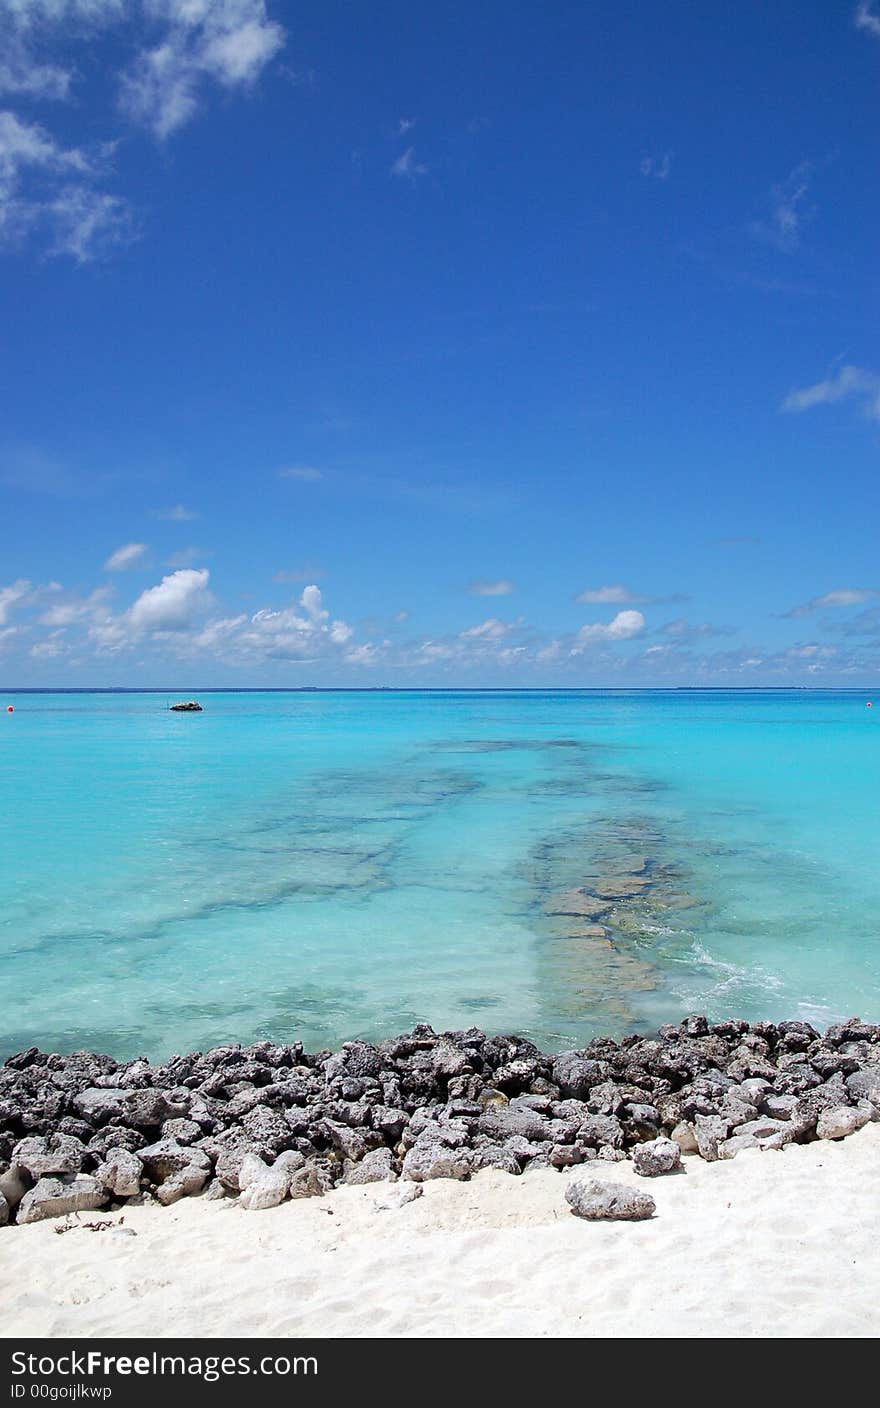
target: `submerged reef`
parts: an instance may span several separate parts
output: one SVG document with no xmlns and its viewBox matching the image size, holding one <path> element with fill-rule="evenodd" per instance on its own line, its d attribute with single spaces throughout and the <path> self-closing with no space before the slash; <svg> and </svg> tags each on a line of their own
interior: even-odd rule
<svg viewBox="0 0 880 1408">
<path fill-rule="evenodd" d="M 841 1138 L 880 1116 L 880 1027 L 852 1018 L 820 1033 L 805 1021 L 754 1022 L 691 1016 L 651 1037 L 596 1038 L 579 1050 L 547 1055 L 521 1036 L 488 1036 L 475 1028 L 438 1034 L 427 1024 L 380 1044 L 351 1040 L 337 1052 L 306 1053 L 301 1044 L 225 1045 L 153 1065 L 143 1058 L 122 1062 L 84 1050 L 65 1056 L 32 1048 L 8 1058 L 0 1070 L 0 1221 L 25 1223 L 82 1211 L 156 1200 L 166 1206 L 187 1195 L 238 1197 L 244 1208 L 266 1208 L 289 1198 L 321 1195 L 336 1185 L 403 1180 L 398 1199 L 417 1195 L 416 1184 L 435 1178 L 465 1179 L 486 1166 L 517 1175 L 537 1166 L 563 1169 L 597 1160 L 633 1159 L 638 1172 L 648 1177 L 674 1170 L 683 1151 L 710 1160 L 732 1158 L 742 1148 L 776 1149 L 793 1142 Z"/>
</svg>

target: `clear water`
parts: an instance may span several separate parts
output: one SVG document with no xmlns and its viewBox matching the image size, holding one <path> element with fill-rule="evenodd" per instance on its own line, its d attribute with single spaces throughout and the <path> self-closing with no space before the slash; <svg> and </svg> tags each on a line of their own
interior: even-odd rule
<svg viewBox="0 0 880 1408">
<path fill-rule="evenodd" d="M 200 716 L 169 713 L 165 694 L 9 694 L 16 713 L 0 715 L 0 1053 L 34 1043 L 59 1051 L 90 1045 L 123 1056 L 205 1047 L 227 1039 L 299 1038 L 318 1049 L 357 1035 L 387 1036 L 416 1022 L 525 1032 L 549 1047 L 567 1046 L 598 1032 L 645 1030 L 690 1011 L 830 1020 L 855 1013 L 880 1018 L 880 819 L 880 711 L 855 692 L 208 693 Z M 550 913 L 573 887 L 613 886 L 622 874 L 637 877 L 600 919 Z"/>
</svg>

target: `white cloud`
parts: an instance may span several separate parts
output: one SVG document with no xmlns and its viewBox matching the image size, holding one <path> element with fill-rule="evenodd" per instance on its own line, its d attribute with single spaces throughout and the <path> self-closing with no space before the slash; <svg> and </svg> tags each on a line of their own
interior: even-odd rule
<svg viewBox="0 0 880 1408">
<path fill-rule="evenodd" d="M 575 598 L 578 603 L 599 604 L 630 604 L 650 602 L 652 598 L 635 594 L 622 584 L 613 584 L 591 589 L 586 589 Z"/>
<path fill-rule="evenodd" d="M 598 623 L 582 626 L 576 634 L 575 639 L 574 654 L 581 648 L 594 643 L 618 641 L 630 639 L 641 634 L 645 626 L 645 619 L 642 613 L 636 610 L 625 610 L 620 612 L 608 623 Z"/>
<path fill-rule="evenodd" d="M 320 622 L 326 620 L 329 614 L 322 604 L 322 594 L 320 588 L 314 584 L 304 587 L 300 602 L 312 622 Z"/>
<path fill-rule="evenodd" d="M 144 565 L 148 552 L 147 544 L 134 542 L 122 546 L 117 549 L 109 556 L 104 565 L 105 571 L 117 572 L 130 570 Z"/>
<path fill-rule="evenodd" d="M 162 141 L 190 121 L 198 109 L 201 92 L 210 79 L 230 90 L 251 88 L 267 64 L 277 55 L 286 40 L 283 26 L 269 19 L 264 0 L 143 0 L 148 17 L 163 23 L 162 40 L 152 48 L 143 49 L 123 77 L 120 100 L 124 112 L 134 121 L 149 128 Z"/>
<path fill-rule="evenodd" d="M 390 174 L 395 177 L 415 181 L 418 176 L 427 174 L 430 168 L 416 160 L 414 148 L 410 146 L 393 163 L 390 170 Z"/>
<path fill-rule="evenodd" d="M 233 662 L 242 664 L 264 660 L 282 660 L 303 663 L 329 657 L 350 660 L 349 646 L 354 634 L 353 628 L 343 620 L 330 620 L 330 613 L 324 608 L 320 589 L 311 583 L 304 590 L 296 605 L 278 610 L 264 608 L 249 616 L 243 615 L 209 622 L 193 642 L 198 648 L 210 650 Z"/>
<path fill-rule="evenodd" d="M 158 519 L 175 522 L 186 522 L 195 520 L 199 518 L 199 514 L 196 512 L 187 508 L 182 504 L 178 504 L 169 508 L 154 510 L 152 515 Z"/>
<path fill-rule="evenodd" d="M 248 92 L 286 41 L 283 27 L 268 17 L 265 0 L 0 0 L 0 93 L 14 98 L 63 101 L 78 93 L 84 75 L 70 59 L 75 40 L 90 44 L 105 31 L 117 31 L 135 57 L 120 75 L 120 107 L 130 119 L 164 139 L 194 117 L 205 91 L 215 84 L 228 92 Z M 44 128 L 8 111 L 0 114 L 0 243 L 12 247 L 34 232 L 45 234 L 48 253 L 87 263 L 138 236 L 131 205 L 123 197 L 96 188 L 116 143 L 96 146 L 94 152 L 67 147 Z M 53 44 L 59 49 L 59 60 L 50 52 Z"/>
<path fill-rule="evenodd" d="M 841 588 L 830 591 L 786 612 L 785 616 L 791 618 L 799 618 L 827 608 L 844 607 L 859 605 L 878 598 L 880 594 L 877 590 L 865 588 Z"/>
<path fill-rule="evenodd" d="M 32 586 L 31 582 L 25 579 L 19 579 L 9 585 L 0 589 L 0 626 L 6 626 L 9 616 L 13 608 L 27 600 L 31 594 Z"/>
<path fill-rule="evenodd" d="M 15 96 L 21 95 L 40 100 L 62 100 L 68 98 L 72 77 L 71 71 L 56 65 L 38 63 L 27 54 L 23 47 L 13 42 L 0 62 L 0 94 Z"/>
<path fill-rule="evenodd" d="M 103 172 L 113 147 L 105 145 L 92 151 L 63 147 L 39 124 L 21 121 L 12 111 L 0 111 L 0 243 L 13 244 L 37 226 L 48 230 L 51 254 L 68 254 L 80 263 L 88 262 L 112 245 L 133 239 L 135 233 L 130 208 L 123 199 L 94 189 L 94 182 Z"/>
<path fill-rule="evenodd" d="M 673 152 L 667 151 L 658 156 L 645 156 L 640 163 L 640 171 L 642 175 L 664 182 L 669 178 L 672 168 Z"/>
<path fill-rule="evenodd" d="M 164 577 L 159 584 L 144 591 L 129 609 L 125 619 L 135 633 L 148 633 L 187 630 L 211 602 L 207 590 L 209 578 L 208 570 L 180 569 Z"/>
<path fill-rule="evenodd" d="M 873 5 L 867 0 L 860 0 L 855 13 L 854 22 L 857 28 L 861 29 L 880 40 L 880 17 L 874 12 Z"/>
<path fill-rule="evenodd" d="M 278 474 L 280 478 L 288 478 L 308 482 L 316 482 L 323 478 L 322 471 L 314 466 L 304 465 L 296 465 L 279 469 Z"/>
<path fill-rule="evenodd" d="M 522 617 L 512 623 L 506 623 L 497 618 L 490 618 L 480 624 L 460 632 L 460 638 L 464 640 L 473 639 L 482 639 L 497 640 L 507 635 L 513 630 L 523 624 Z"/>
<path fill-rule="evenodd" d="M 109 602 L 112 596 L 112 588 L 106 585 L 96 589 L 86 597 L 69 594 L 52 603 L 39 617 L 39 624 L 55 629 L 64 629 L 82 622 L 98 624 L 107 619 Z"/>
<path fill-rule="evenodd" d="M 54 222 L 54 236 L 49 253 L 70 255 L 79 263 L 91 262 L 114 247 L 130 243 L 139 236 L 130 205 L 123 198 L 104 192 L 98 192 L 84 186 L 68 186 L 46 205 L 46 212 Z"/>
<path fill-rule="evenodd" d="M 802 162 L 792 170 L 783 182 L 771 188 L 769 204 L 770 212 L 766 219 L 753 222 L 749 228 L 752 234 L 773 245 L 780 251 L 786 253 L 793 253 L 800 245 L 803 227 L 812 217 L 814 211 L 805 205 L 812 181 L 812 165 L 808 162 Z"/>
<path fill-rule="evenodd" d="M 515 590 L 515 584 L 510 579 L 504 579 L 493 581 L 478 579 L 468 585 L 467 590 L 470 595 L 492 597 L 511 595 Z"/>
<path fill-rule="evenodd" d="M 801 412 L 820 405 L 834 404 L 844 400 L 853 400 L 869 420 L 880 420 L 880 374 L 852 365 L 844 365 L 832 376 L 805 388 L 792 390 L 783 401 L 781 409 L 787 412 Z"/>
</svg>

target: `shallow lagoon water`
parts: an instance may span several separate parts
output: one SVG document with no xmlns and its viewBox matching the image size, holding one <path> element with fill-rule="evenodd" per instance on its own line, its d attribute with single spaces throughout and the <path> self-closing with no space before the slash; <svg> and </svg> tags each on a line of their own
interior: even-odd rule
<svg viewBox="0 0 880 1408">
<path fill-rule="evenodd" d="M 32 1044 L 63 1051 L 89 1045 L 126 1057 L 270 1036 L 323 1048 L 355 1036 L 384 1037 L 416 1022 L 524 1032 L 557 1049 L 601 1032 L 644 1031 L 693 1009 L 751 1017 L 802 1016 L 821 1023 L 854 1013 L 880 1017 L 879 715 L 858 692 L 207 692 L 202 715 L 172 714 L 165 694 L 20 694 L 0 727 L 0 957 L 0 1053 Z M 615 894 L 598 918 L 564 913 L 572 895 L 604 889 Z"/>
</svg>

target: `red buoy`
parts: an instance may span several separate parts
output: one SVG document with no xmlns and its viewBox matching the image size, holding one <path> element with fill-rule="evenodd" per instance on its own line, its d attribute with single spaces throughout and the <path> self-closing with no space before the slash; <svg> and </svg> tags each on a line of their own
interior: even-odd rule
<svg viewBox="0 0 880 1408">
<path fill-rule="evenodd" d="M 7 706 L 7 713 L 12 713 L 14 712 L 14 708 L 12 705 L 8 705 L 10 706 Z"/>
</svg>

